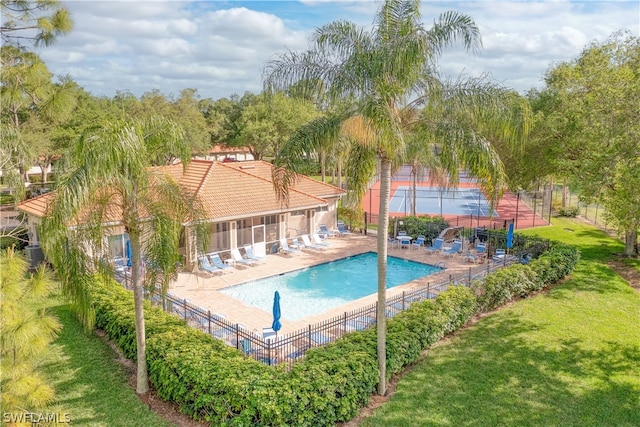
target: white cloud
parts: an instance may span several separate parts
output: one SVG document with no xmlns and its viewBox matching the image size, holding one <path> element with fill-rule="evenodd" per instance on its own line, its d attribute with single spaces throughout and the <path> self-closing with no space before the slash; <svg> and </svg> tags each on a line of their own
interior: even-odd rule
<svg viewBox="0 0 640 427">
<path fill-rule="evenodd" d="M 70 1 L 64 4 L 71 10 L 75 23 L 74 31 L 52 46 L 38 51 L 52 72 L 57 75 L 68 74 L 84 88 L 96 95 L 112 96 L 118 91 L 128 90 L 137 95 L 156 89 L 164 93 L 177 95 L 183 88 L 196 88 L 201 96 L 215 99 L 249 91 L 260 92 L 262 72 L 265 62 L 286 49 L 297 51 L 306 49 L 308 37 L 314 26 L 322 25 L 336 19 L 351 20 L 369 29 L 380 1 L 345 1 L 319 0 L 255 2 L 138 0 L 134 1 Z M 470 15 L 480 27 L 484 47 L 478 56 L 469 56 L 458 48 L 444 54 L 439 62 L 442 72 L 456 76 L 462 73 L 474 76 L 489 72 L 495 80 L 521 91 L 540 85 L 543 72 L 553 63 L 574 58 L 593 40 L 604 40 L 617 29 L 628 28 L 637 36 L 640 32 L 640 3 L 636 1 L 514 1 L 423 1 L 421 9 L 425 26 L 429 27 L 440 12 L 453 9 Z"/>
</svg>

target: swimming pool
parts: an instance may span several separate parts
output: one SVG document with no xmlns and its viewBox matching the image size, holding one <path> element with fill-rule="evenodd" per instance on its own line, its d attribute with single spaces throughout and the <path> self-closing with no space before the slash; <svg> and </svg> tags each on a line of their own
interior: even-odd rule
<svg viewBox="0 0 640 427">
<path fill-rule="evenodd" d="M 296 320 L 328 310 L 351 301 L 377 292 L 377 254 L 372 251 L 362 254 L 330 262 L 288 273 L 221 289 L 220 292 L 243 301 L 245 304 L 271 312 L 272 308 L 274 292 L 279 290 L 282 318 L 288 320 Z M 440 267 L 395 257 L 387 256 L 387 288 L 391 288 L 428 275 L 441 271 Z"/>
</svg>

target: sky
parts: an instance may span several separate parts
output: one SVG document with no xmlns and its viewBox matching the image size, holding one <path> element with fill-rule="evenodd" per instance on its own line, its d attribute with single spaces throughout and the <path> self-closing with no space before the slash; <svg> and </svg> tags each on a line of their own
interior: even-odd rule
<svg viewBox="0 0 640 427">
<path fill-rule="evenodd" d="M 262 90 L 262 74 L 265 64 L 287 50 L 303 51 L 309 48 L 309 37 L 315 28 L 336 20 L 348 20 L 368 29 L 372 28 L 374 16 L 381 3 L 374 0 L 226 1 L 118 0 L 61 0 L 71 13 L 74 23 L 74 30 L 49 47 L 36 50 L 55 76 L 69 76 L 92 95 L 112 97 L 119 92 L 129 92 L 137 97 L 157 89 L 166 96 L 177 98 L 183 89 L 195 89 L 201 98 L 217 99 Z M 590 43 L 604 41 L 618 30 L 628 30 L 635 36 L 640 36 L 640 0 L 576 1 L 563 0 L 535 1 L 423 1 L 420 8 L 424 25 L 428 29 L 442 12 L 452 10 L 469 15 L 479 27 L 484 47 L 474 56 L 457 47 L 446 50 L 438 61 L 440 74 L 453 79 L 486 75 L 493 81 L 524 94 L 530 89 L 543 87 L 544 72 L 555 64 L 577 58 Z"/>
</svg>

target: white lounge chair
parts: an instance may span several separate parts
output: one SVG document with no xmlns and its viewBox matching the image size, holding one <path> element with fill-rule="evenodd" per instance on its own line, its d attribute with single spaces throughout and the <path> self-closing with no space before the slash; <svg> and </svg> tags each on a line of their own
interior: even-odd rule
<svg viewBox="0 0 640 427">
<path fill-rule="evenodd" d="M 312 234 L 313 241 L 318 245 L 327 247 L 331 246 L 331 244 L 327 242 L 323 241 L 323 240 L 317 233 L 313 233 L 315 234 Z"/>
<path fill-rule="evenodd" d="M 281 249 L 284 253 L 295 253 L 299 252 L 299 250 L 293 249 L 288 245 L 287 240 L 286 238 L 282 238 L 278 241 L 280 241 L 280 245 Z"/>
<path fill-rule="evenodd" d="M 230 250 L 232 257 L 237 264 L 246 265 L 252 266 L 257 264 L 257 261 L 252 259 L 244 258 L 240 253 L 239 249 L 235 248 Z"/>
<path fill-rule="evenodd" d="M 312 243 L 308 235 L 302 235 L 301 238 L 305 247 L 316 250 L 322 250 L 326 249 L 323 246 Z"/>
<path fill-rule="evenodd" d="M 245 245 L 244 248 L 247 258 L 260 262 L 260 261 L 264 261 L 264 257 L 255 255 L 255 254 L 251 245 Z"/>
</svg>

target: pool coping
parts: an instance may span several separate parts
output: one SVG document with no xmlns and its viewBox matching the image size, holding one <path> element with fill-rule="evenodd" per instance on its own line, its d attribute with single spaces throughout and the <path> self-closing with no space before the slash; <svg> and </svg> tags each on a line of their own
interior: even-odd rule
<svg viewBox="0 0 640 427">
<path fill-rule="evenodd" d="M 229 322 L 241 324 L 257 333 L 265 327 L 270 326 L 273 320 L 271 313 L 245 304 L 235 298 L 228 296 L 218 290 L 263 278 L 293 271 L 367 252 L 377 252 L 375 236 L 367 236 L 355 233 L 349 236 L 330 239 L 331 246 L 321 251 L 305 250 L 300 253 L 291 255 L 268 255 L 263 262 L 253 267 L 235 268 L 232 273 L 214 276 L 190 273 L 179 273 L 177 279 L 170 284 L 168 292 L 176 297 L 187 300 L 192 304 L 214 313 L 223 315 Z M 433 265 L 444 262 L 447 268 L 443 271 L 387 289 L 387 298 L 418 288 L 443 281 L 450 277 L 468 273 L 472 274 L 487 267 L 470 263 L 460 256 L 446 257 L 439 254 L 428 254 L 422 249 L 402 249 L 389 247 L 387 255 Z M 283 319 L 280 334 L 287 334 L 356 309 L 377 302 L 377 292 L 349 302 L 316 315 L 311 315 L 295 321 Z"/>
</svg>

